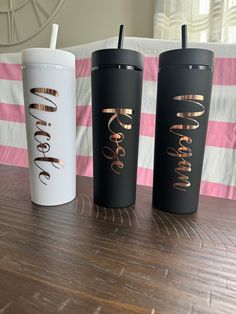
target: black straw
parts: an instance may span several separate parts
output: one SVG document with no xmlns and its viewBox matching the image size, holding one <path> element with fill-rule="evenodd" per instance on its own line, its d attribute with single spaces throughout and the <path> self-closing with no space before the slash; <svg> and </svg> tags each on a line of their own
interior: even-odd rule
<svg viewBox="0 0 236 314">
<path fill-rule="evenodd" d="M 183 49 L 187 48 L 187 26 L 185 23 L 184 26 L 183 24 L 181 28 L 182 32 L 182 47 Z"/>
<path fill-rule="evenodd" d="M 122 49 L 123 48 L 123 44 L 125 32 L 125 27 L 124 25 L 120 25 L 119 35 L 118 44 L 118 49 Z"/>
</svg>

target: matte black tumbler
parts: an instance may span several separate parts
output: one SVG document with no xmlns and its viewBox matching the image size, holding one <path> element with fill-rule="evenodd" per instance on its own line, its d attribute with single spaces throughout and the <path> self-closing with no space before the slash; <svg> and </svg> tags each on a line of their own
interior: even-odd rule
<svg viewBox="0 0 236 314">
<path fill-rule="evenodd" d="M 92 54 L 92 107 L 93 129 L 93 159 L 94 181 L 94 202 L 99 205 L 107 207 L 127 207 L 135 204 L 138 153 L 139 133 L 141 102 L 143 74 L 143 56 L 138 52 L 132 50 L 122 49 L 106 49 L 97 51 Z"/>
<path fill-rule="evenodd" d="M 153 192 L 153 206 L 161 210 L 176 213 L 190 213 L 196 211 L 198 206 L 199 192 L 208 119 L 213 77 L 213 52 L 202 49 L 188 49 L 179 49 L 165 52 L 160 55 L 159 60 L 158 89 L 157 102 L 156 125 Z"/>
</svg>

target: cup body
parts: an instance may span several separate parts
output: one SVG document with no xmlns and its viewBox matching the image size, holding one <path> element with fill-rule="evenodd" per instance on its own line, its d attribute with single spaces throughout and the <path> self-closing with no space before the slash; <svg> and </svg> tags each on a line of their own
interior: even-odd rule
<svg viewBox="0 0 236 314">
<path fill-rule="evenodd" d="M 110 207 L 127 207 L 135 204 L 138 154 L 139 134 L 143 74 L 143 58 L 141 54 L 135 51 L 120 49 L 105 49 L 93 53 L 92 58 L 92 107 L 93 129 L 93 159 L 94 181 L 94 202 L 101 206 Z"/>
<path fill-rule="evenodd" d="M 213 52 L 201 49 L 180 49 L 178 50 L 166 52 L 160 55 L 158 81 L 155 146 L 154 167 L 153 196 L 153 206 L 159 209 L 175 213 L 190 213 L 197 210 L 198 204 L 200 184 L 204 153 L 207 128 L 213 77 Z"/>
<path fill-rule="evenodd" d="M 58 205 L 69 202 L 75 198 L 76 192 L 76 122 L 75 83 L 75 68 L 72 64 L 57 64 L 47 63 L 47 56 L 45 56 L 43 62 L 36 63 L 37 55 L 38 51 L 30 50 L 23 51 L 23 82 L 27 138 L 30 178 L 31 200 L 36 204 L 48 206 Z"/>
</svg>

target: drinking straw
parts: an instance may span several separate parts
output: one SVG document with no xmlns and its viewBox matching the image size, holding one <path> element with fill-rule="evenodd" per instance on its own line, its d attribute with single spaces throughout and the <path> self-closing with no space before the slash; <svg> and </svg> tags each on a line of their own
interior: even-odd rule
<svg viewBox="0 0 236 314">
<path fill-rule="evenodd" d="M 184 26 L 183 24 L 181 28 L 182 32 L 182 47 L 183 49 L 187 48 L 187 26 L 185 23 Z"/>
<path fill-rule="evenodd" d="M 125 32 L 125 27 L 124 25 L 120 25 L 119 35 L 118 44 L 118 49 L 122 49 L 123 48 L 123 44 Z"/>
<path fill-rule="evenodd" d="M 51 38 L 50 41 L 50 49 L 56 49 L 57 38 L 59 25 L 57 24 L 52 24 Z"/>
</svg>

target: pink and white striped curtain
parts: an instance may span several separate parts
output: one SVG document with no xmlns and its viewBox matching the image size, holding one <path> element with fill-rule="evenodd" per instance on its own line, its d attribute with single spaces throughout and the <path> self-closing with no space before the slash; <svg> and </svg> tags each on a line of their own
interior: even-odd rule
<svg viewBox="0 0 236 314">
<path fill-rule="evenodd" d="M 215 68 L 211 103 L 201 184 L 201 194 L 232 199 L 236 200 L 236 112 L 235 108 L 236 100 L 236 45 L 204 43 L 195 43 L 195 47 L 208 49 L 215 51 Z M 0 54 L 0 163 L 28 167 L 24 109 L 20 53 Z M 138 50 L 144 54 L 144 76 L 140 131 L 138 167 L 138 184 L 151 186 L 153 181 L 154 147 L 157 82 L 158 58 L 161 52 L 178 48 L 180 43 L 173 41 L 134 38 L 125 38 L 125 48 L 134 50 Z M 77 134 L 76 148 L 77 156 L 77 175 L 93 176 L 92 124 L 91 87 L 91 53 L 96 50 L 115 47 L 118 38 L 112 38 L 102 41 L 66 49 L 76 55 L 76 78 L 77 85 L 76 96 L 77 104 L 76 108 Z"/>
<path fill-rule="evenodd" d="M 236 0 L 159 0 L 155 0 L 154 25 L 154 38 L 164 39 L 179 40 L 180 38 L 180 25 L 184 24 L 188 24 L 188 40 L 194 42 L 219 42 L 236 43 Z"/>
</svg>

